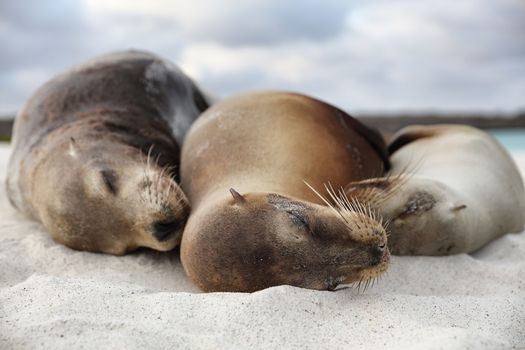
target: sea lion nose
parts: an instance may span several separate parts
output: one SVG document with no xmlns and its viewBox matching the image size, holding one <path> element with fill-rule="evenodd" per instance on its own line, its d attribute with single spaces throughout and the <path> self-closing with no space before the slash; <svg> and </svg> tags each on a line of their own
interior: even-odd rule
<svg viewBox="0 0 525 350">
<path fill-rule="evenodd" d="M 181 222 L 179 221 L 158 221 L 153 224 L 153 235 L 157 240 L 161 242 L 167 240 L 171 235 L 179 230 L 181 226 Z"/>
<path fill-rule="evenodd" d="M 369 252 L 372 258 L 371 261 L 371 265 L 376 265 L 381 263 L 385 257 L 385 255 L 389 254 L 388 250 L 387 245 L 385 242 L 381 242 L 380 244 L 376 246 L 369 249 Z"/>
</svg>

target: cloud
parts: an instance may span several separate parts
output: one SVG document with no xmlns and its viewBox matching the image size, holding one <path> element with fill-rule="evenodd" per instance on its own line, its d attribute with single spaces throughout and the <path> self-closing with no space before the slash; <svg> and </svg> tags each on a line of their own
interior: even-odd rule
<svg viewBox="0 0 525 350">
<path fill-rule="evenodd" d="M 376 62 L 370 65 L 388 79 L 383 86 L 377 86 L 384 94 L 386 108 L 401 108 L 406 107 L 421 108 L 468 109 L 499 108 L 504 109 L 523 108 L 525 102 L 519 96 L 525 94 L 525 44 L 520 33 L 525 32 L 525 6 L 524 2 L 504 0 L 500 2 L 467 0 L 459 2 L 448 1 L 436 2 L 423 1 L 419 2 L 407 1 L 364 7 L 349 17 L 349 26 L 354 33 L 353 37 L 359 41 L 359 56 L 363 59 L 369 58 Z"/>
<path fill-rule="evenodd" d="M 245 89 L 276 88 L 289 89 L 315 95 L 350 110 L 431 109 L 508 109 L 523 108 L 525 88 L 525 62 L 523 52 L 525 44 L 521 36 L 525 12 L 521 3 L 508 1 L 502 10 L 489 3 L 485 8 L 477 1 L 462 1 L 460 7 L 426 2 L 398 1 L 394 3 L 379 3 L 354 7 L 347 15 L 344 28 L 337 35 L 319 42 L 300 42 L 270 46 L 231 47 L 220 45 L 196 44 L 184 48 L 180 61 L 187 70 L 216 90 L 228 95 Z"/>
<path fill-rule="evenodd" d="M 519 0 L 445 0 L 440 2 L 425 0 L 375 1 L 298 1 L 256 0 L 248 2 L 239 0 L 197 1 L 140 0 L 132 2 L 121 0 L 86 0 L 82 2 L 21 0 L 15 2 L 0 2 L 0 42 L 4 49 L 0 59 L 0 112 L 9 112 L 21 104 L 44 80 L 74 64 L 108 51 L 133 47 L 153 51 L 176 62 L 207 89 L 223 97 L 246 90 L 263 89 L 287 89 L 310 94 L 350 110 L 433 109 L 494 109 L 513 110 L 525 107 L 525 40 L 525 3 Z"/>
<path fill-rule="evenodd" d="M 104 16 L 118 21 L 132 18 L 136 19 L 145 17 L 160 19 L 163 24 L 174 29 L 187 39 L 191 41 L 206 41 L 230 46 L 247 45 L 265 45 L 286 42 L 293 40 L 322 40 L 337 34 L 344 27 L 345 13 L 348 8 L 347 1 L 339 0 L 327 0 L 321 3 L 314 0 L 307 0 L 291 2 L 283 1 L 254 0 L 250 1 L 228 0 L 206 0 L 190 2 L 183 0 L 141 0 L 133 2 L 133 6 L 126 0 L 94 0 L 88 2 L 88 7 L 95 16 Z"/>
</svg>

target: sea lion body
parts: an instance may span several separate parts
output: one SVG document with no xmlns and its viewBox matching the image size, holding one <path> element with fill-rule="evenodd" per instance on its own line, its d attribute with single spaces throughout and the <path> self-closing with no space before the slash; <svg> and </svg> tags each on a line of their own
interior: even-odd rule
<svg viewBox="0 0 525 350">
<path fill-rule="evenodd" d="M 28 101 L 16 117 L 13 135 L 13 152 L 8 166 L 7 191 L 11 203 L 23 213 L 43 223 L 55 240 L 75 249 L 120 254 L 142 246 L 163 250 L 172 249 L 180 240 L 183 225 L 189 212 L 187 199 L 175 181 L 177 174 L 167 168 L 179 165 L 180 144 L 190 125 L 207 106 L 204 98 L 194 83 L 172 64 L 150 53 L 137 51 L 128 51 L 110 54 L 90 61 L 54 78 L 41 87 Z"/>
<path fill-rule="evenodd" d="M 432 126 L 410 126 L 401 130 L 395 135 L 389 147 L 391 152 L 392 174 L 389 178 L 369 180 L 347 186 L 347 194 L 363 197 L 363 191 L 368 188 L 372 204 L 382 216 L 391 220 L 389 242 L 392 253 L 402 255 L 442 255 L 473 252 L 494 239 L 506 233 L 522 231 L 524 226 L 525 198 L 523 181 L 515 164 L 505 149 L 490 135 L 473 127 L 452 125 L 436 125 Z"/>
<path fill-rule="evenodd" d="M 203 114 L 189 131 L 183 148 L 181 166 L 182 185 L 189 198 L 193 210 L 184 232 L 181 247 L 181 259 L 188 276 L 204 291 L 253 291 L 275 285 L 286 284 L 318 289 L 333 289 L 339 284 L 375 277 L 387 268 L 389 253 L 385 248 L 386 236 L 381 224 L 366 215 L 352 211 L 338 211 L 327 206 L 303 181 L 322 192 L 324 184 L 330 183 L 336 189 L 356 179 L 364 179 L 382 173 L 387 158 L 385 148 L 379 135 L 368 129 L 341 111 L 324 103 L 302 95 L 279 92 L 262 92 L 245 94 L 222 101 Z"/>
</svg>

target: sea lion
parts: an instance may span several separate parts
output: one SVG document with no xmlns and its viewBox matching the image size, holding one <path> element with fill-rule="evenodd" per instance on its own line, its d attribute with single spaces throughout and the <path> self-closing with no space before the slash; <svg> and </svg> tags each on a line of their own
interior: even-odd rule
<svg viewBox="0 0 525 350">
<path fill-rule="evenodd" d="M 392 253 L 400 255 L 443 255 L 473 252 L 494 239 L 506 233 L 522 231 L 524 226 L 525 200 L 523 181 L 515 164 L 506 150 L 489 134 L 473 127 L 454 125 L 415 126 L 405 127 L 395 135 L 389 146 L 392 166 L 390 177 L 367 180 L 347 185 L 346 192 L 348 196 L 356 196 L 375 209 L 390 222 L 388 243 Z"/>
<path fill-rule="evenodd" d="M 334 202 L 325 202 L 326 191 L 321 189 L 328 183 L 336 190 L 350 182 L 375 176 L 382 173 L 388 162 L 386 147 L 378 133 L 364 126 L 340 110 L 325 103 L 300 94 L 281 92 L 259 92 L 245 94 L 224 100 L 207 110 L 191 128 L 184 143 L 181 159 L 182 186 L 193 208 L 181 241 L 181 261 L 190 279 L 204 291 L 251 292 L 272 286 L 286 284 L 308 288 L 334 290 L 339 284 L 373 280 L 387 269 L 390 255 L 386 243 L 386 235 L 379 219 L 375 219 L 366 209 L 332 193 Z M 309 186 L 324 194 L 317 195 Z"/>
<path fill-rule="evenodd" d="M 127 51 L 113 53 L 90 61 L 57 76 L 42 86 L 27 102 L 16 117 L 13 136 L 13 152 L 9 162 L 6 186 L 9 199 L 18 210 L 44 224 L 54 240 L 75 249 L 120 255 L 139 247 L 147 247 L 163 251 L 169 250 L 179 243 L 183 226 L 189 213 L 188 200 L 176 182 L 180 151 L 179 145 L 190 125 L 208 105 L 206 99 L 192 81 L 174 65 L 150 53 L 138 51 Z"/>
</svg>

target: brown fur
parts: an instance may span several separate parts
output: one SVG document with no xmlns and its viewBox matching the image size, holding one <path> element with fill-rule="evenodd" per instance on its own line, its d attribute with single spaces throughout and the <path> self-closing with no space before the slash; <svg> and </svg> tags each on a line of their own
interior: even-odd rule
<svg viewBox="0 0 525 350">
<path fill-rule="evenodd" d="M 380 223 L 361 213 L 348 211 L 343 213 L 326 205 L 322 199 L 305 185 L 304 180 L 327 197 L 324 184 L 329 183 L 337 189 L 352 181 L 378 176 L 388 164 L 385 147 L 380 138 L 369 138 L 373 133 L 340 110 L 312 98 L 292 93 L 267 92 L 241 95 L 224 101 L 209 109 L 190 130 L 183 148 L 181 170 L 183 187 L 194 209 L 184 232 L 181 247 L 181 258 L 187 274 L 204 291 L 253 291 L 276 285 L 287 284 L 316 289 L 334 289 L 338 284 L 349 283 L 376 277 L 387 268 L 389 254 L 386 245 L 386 234 Z M 230 186 L 236 190 L 229 193 Z"/>
<path fill-rule="evenodd" d="M 7 192 L 13 205 L 32 218 L 42 222 L 55 240 L 74 249 L 119 254 L 144 246 L 162 250 L 169 250 L 179 243 L 181 232 L 189 212 L 187 199 L 175 181 L 177 176 L 173 169 L 179 162 L 179 148 L 176 136 L 183 132 L 173 127 L 180 121 L 190 122 L 198 116 L 198 108 L 175 115 L 188 100 L 193 101 L 200 93 L 190 80 L 168 63 L 149 53 L 131 51 L 107 55 L 75 68 L 49 81 L 32 96 L 17 116 L 14 129 L 13 152 L 8 169 Z"/>
</svg>

